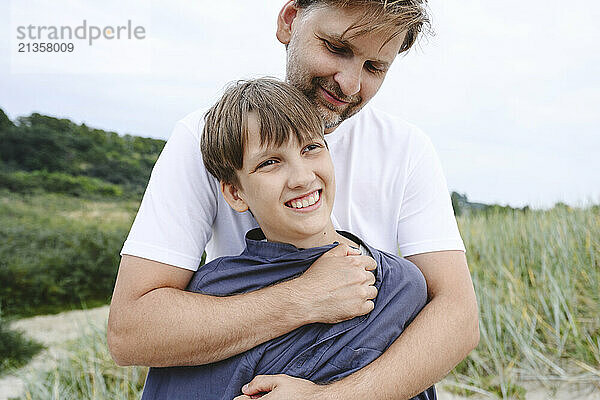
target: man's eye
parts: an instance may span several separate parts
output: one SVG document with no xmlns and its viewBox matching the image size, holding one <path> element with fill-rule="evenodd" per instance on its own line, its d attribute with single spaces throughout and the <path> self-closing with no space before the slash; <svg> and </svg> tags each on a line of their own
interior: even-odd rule
<svg viewBox="0 0 600 400">
<path fill-rule="evenodd" d="M 334 53 L 342 54 L 346 52 L 346 49 L 343 47 L 339 47 L 334 45 L 328 41 L 326 40 L 323 41 L 328 50 Z"/>
<path fill-rule="evenodd" d="M 386 72 L 386 70 L 382 68 L 380 68 L 376 66 L 371 63 L 367 62 L 365 65 L 365 66 L 369 72 L 371 72 L 375 74 L 381 74 Z"/>
</svg>

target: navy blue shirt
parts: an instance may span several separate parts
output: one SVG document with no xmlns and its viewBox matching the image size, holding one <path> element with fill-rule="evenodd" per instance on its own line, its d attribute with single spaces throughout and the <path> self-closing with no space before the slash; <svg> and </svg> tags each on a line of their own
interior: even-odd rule
<svg viewBox="0 0 600 400">
<path fill-rule="evenodd" d="M 289 333 L 268 341 L 240 354 L 218 362 L 199 366 L 150 368 L 145 384 L 142 400 L 159 399 L 217 399 L 230 400 L 242 394 L 241 387 L 252 380 L 258 374 L 284 374 L 310 380 L 316 383 L 329 383 L 349 375 L 367 365 L 381 355 L 398 337 L 424 306 L 427 298 L 426 282 L 419 269 L 412 263 L 398 256 L 374 249 L 347 232 L 339 232 L 357 243 L 362 243 L 377 263 L 375 273 L 378 294 L 374 302 L 375 308 L 368 314 L 335 324 L 313 323 L 298 328 Z M 306 249 L 298 249 L 294 245 L 264 241 L 263 232 L 257 229 L 247 232 L 245 250 L 238 256 L 218 258 L 200 268 L 194 275 L 186 290 L 217 296 L 226 296 L 252 291 L 299 276 L 324 253 L 333 248 L 336 244 Z M 434 386 L 418 395 L 413 399 L 428 400 L 436 399 Z"/>
</svg>

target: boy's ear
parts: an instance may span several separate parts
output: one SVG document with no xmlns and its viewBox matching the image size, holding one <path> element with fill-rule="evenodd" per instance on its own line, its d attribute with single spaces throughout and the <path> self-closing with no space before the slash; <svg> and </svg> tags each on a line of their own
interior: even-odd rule
<svg viewBox="0 0 600 400">
<path fill-rule="evenodd" d="M 245 201 L 239 196 L 239 191 L 235 185 L 221 181 L 220 183 L 221 191 L 226 201 L 230 206 L 234 210 L 238 212 L 246 212 L 249 208 Z"/>
<path fill-rule="evenodd" d="M 281 10 L 278 16 L 277 23 L 277 27 L 276 36 L 279 41 L 283 44 L 287 46 L 290 42 L 292 30 L 292 23 L 296 17 L 298 13 L 299 9 L 295 4 L 295 0 L 288 0 Z"/>
</svg>

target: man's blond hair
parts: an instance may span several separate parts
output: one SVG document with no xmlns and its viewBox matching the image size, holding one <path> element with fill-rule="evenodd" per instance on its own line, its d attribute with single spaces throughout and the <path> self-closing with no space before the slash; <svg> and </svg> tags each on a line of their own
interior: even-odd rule
<svg viewBox="0 0 600 400">
<path fill-rule="evenodd" d="M 390 34 L 388 41 L 399 34 L 405 33 L 406 35 L 398 53 L 407 52 L 422 34 L 431 32 L 431 27 L 426 8 L 426 0 L 295 0 L 295 4 L 300 8 L 308 9 L 312 7 L 327 6 L 332 7 L 364 10 L 360 19 L 347 29 L 343 34 L 351 38 L 370 32 L 386 32 Z"/>
</svg>

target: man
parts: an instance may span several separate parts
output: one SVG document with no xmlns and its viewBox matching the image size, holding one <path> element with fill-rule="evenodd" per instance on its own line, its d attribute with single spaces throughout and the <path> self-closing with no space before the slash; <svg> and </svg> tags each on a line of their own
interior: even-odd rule
<svg viewBox="0 0 600 400">
<path fill-rule="evenodd" d="M 475 347 L 479 339 L 477 306 L 461 240 L 454 220 L 445 180 L 431 143 L 418 129 L 370 107 L 359 112 L 376 93 L 397 53 L 411 47 L 425 19 L 420 1 L 291 1 L 286 2 L 278 17 L 277 37 L 287 48 L 287 80 L 301 89 L 317 107 L 325 122 L 328 142 L 336 170 L 337 194 L 333 212 L 335 226 L 368 238 L 373 246 L 391 252 L 399 251 L 420 268 L 427 282 L 429 303 L 388 350 L 370 365 L 337 382 L 322 387 L 305 380 L 283 376 L 259 376 L 243 388 L 244 398 L 266 391 L 268 399 L 342 399 L 346 398 L 407 399 L 437 382 Z M 245 294 L 228 297 L 214 297 L 183 291 L 197 266 L 206 244 L 209 259 L 242 252 L 245 232 L 257 226 L 250 213 L 235 215 L 219 197 L 218 182 L 204 170 L 198 144 L 202 113 L 197 111 L 179 122 L 158 161 L 124 249 L 109 315 L 108 340 L 112 356 L 121 365 L 173 366 L 206 364 L 228 358 L 312 322 L 336 323 L 370 312 L 370 301 L 362 296 L 371 284 L 355 277 L 366 268 L 355 259 L 334 249 L 323 255 L 299 278 Z"/>
<path fill-rule="evenodd" d="M 201 143 L 204 166 L 219 182 L 223 198 L 234 211 L 243 212 L 250 210 L 260 227 L 246 233 L 244 252 L 238 255 L 217 258 L 206 264 L 195 273 L 186 290 L 211 295 L 225 296 L 249 292 L 297 277 L 303 274 L 317 258 L 337 245 L 358 248 L 364 256 L 364 278 L 374 283 L 367 298 L 374 299 L 374 308 L 368 314 L 335 324 L 309 324 L 264 343 L 236 356 L 218 362 L 201 365 L 159 368 L 150 367 L 141 400 L 161 400 L 199 398 L 230 400 L 241 394 L 242 386 L 258 375 L 284 374 L 306 379 L 316 383 L 329 383 L 347 376 L 372 362 L 390 346 L 425 305 L 427 294 L 425 279 L 416 266 L 403 258 L 392 254 L 380 252 L 350 233 L 335 230 L 331 218 L 335 195 L 335 186 L 333 165 L 325 140 L 322 119 L 310 102 L 298 89 L 284 82 L 266 78 L 233 83 L 206 114 Z M 435 400 L 435 389 L 431 387 L 412 400 Z"/>
</svg>

